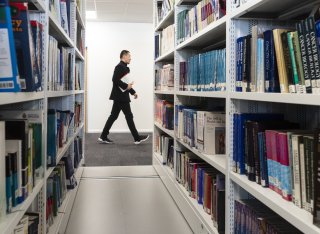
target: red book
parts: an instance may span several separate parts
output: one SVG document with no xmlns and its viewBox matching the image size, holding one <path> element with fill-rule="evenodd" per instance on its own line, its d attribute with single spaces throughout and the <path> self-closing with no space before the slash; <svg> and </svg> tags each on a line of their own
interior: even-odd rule
<svg viewBox="0 0 320 234">
<path fill-rule="evenodd" d="M 274 184 L 275 186 L 274 177 L 274 164 L 273 157 L 272 144 L 271 139 L 272 131 L 268 130 L 266 130 L 265 134 L 266 138 L 266 142 L 267 160 L 267 168 L 269 184 L 269 188 L 273 190 L 274 190 Z"/>
<path fill-rule="evenodd" d="M 288 141 L 286 132 L 279 132 L 278 135 L 279 150 L 280 162 L 280 166 L 281 168 L 280 173 L 281 175 L 280 180 L 282 196 L 285 200 L 292 201 L 291 177 L 291 175 L 289 162 Z"/>
</svg>

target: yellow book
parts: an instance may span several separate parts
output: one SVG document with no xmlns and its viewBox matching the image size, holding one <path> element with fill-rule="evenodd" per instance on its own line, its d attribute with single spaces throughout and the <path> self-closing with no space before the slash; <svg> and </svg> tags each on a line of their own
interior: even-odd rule
<svg viewBox="0 0 320 234">
<path fill-rule="evenodd" d="M 279 78 L 280 86 L 281 93 L 287 93 L 289 92 L 288 87 L 288 76 L 287 71 L 285 65 L 285 60 L 283 50 L 283 46 L 281 38 L 281 34 L 284 32 L 288 32 L 290 30 L 286 29 L 274 29 L 273 32 L 275 49 L 276 55 L 276 59 L 277 61 Z"/>
</svg>

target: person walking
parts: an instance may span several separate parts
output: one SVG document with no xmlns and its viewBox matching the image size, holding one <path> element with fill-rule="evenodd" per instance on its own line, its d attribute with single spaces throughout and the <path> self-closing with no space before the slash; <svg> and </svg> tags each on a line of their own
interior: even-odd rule
<svg viewBox="0 0 320 234">
<path fill-rule="evenodd" d="M 113 76 L 112 80 L 113 82 L 113 86 L 109 100 L 113 100 L 113 106 L 109 117 L 99 138 L 98 137 L 98 142 L 106 144 L 114 143 L 109 137 L 108 139 L 109 132 L 113 124 L 119 116 L 120 110 L 124 113 L 128 126 L 132 135 L 134 139 L 134 144 L 139 144 L 144 141 L 148 140 L 149 135 L 139 135 L 134 123 L 133 116 L 130 105 L 131 100 L 129 94 L 133 95 L 135 100 L 139 97 L 136 92 L 133 88 L 133 83 L 130 79 L 130 70 L 128 66 L 131 61 L 131 53 L 127 50 L 123 50 L 120 54 L 120 63 L 115 67 Z"/>
</svg>

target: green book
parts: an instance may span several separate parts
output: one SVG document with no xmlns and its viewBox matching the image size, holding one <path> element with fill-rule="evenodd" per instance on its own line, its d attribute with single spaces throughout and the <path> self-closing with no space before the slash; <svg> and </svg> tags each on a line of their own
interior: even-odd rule
<svg viewBox="0 0 320 234">
<path fill-rule="evenodd" d="M 288 32 L 287 35 L 288 40 L 288 44 L 289 48 L 291 61 L 293 72 L 293 77 L 294 85 L 297 86 L 295 85 L 299 84 L 299 80 L 297 68 L 296 64 L 296 60 L 295 56 L 293 43 L 292 36 L 291 32 Z"/>
<path fill-rule="evenodd" d="M 293 44 L 296 61 L 297 71 L 298 71 L 299 83 L 300 88 L 296 90 L 300 92 L 301 93 L 306 93 L 305 81 L 304 76 L 304 72 L 303 68 L 301 51 L 300 47 L 298 34 L 297 31 L 291 32 Z"/>
</svg>

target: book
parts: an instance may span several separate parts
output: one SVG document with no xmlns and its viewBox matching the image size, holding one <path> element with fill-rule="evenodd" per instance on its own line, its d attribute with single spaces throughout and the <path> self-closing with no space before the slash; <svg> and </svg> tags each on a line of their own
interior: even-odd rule
<svg viewBox="0 0 320 234">
<path fill-rule="evenodd" d="M 35 47 L 33 40 L 30 21 L 29 16 L 28 7 L 28 3 L 15 3 L 11 2 L 10 5 L 11 9 L 12 25 L 14 36 L 15 46 L 18 64 L 18 68 L 20 79 L 21 90 L 28 92 L 37 91 L 41 89 L 42 77 L 40 77 L 39 71 L 38 64 L 36 60 Z"/>
<path fill-rule="evenodd" d="M 313 193 L 314 191 L 313 198 L 314 196 L 313 213 L 313 223 L 318 227 L 320 227 L 320 181 L 320 177 L 319 173 L 313 173 L 314 188 Z M 313 171 L 315 172 L 319 172 L 320 167 L 320 163 L 319 159 L 320 155 L 320 130 L 316 128 L 314 135 L 314 158 Z"/>
<path fill-rule="evenodd" d="M 284 44 L 285 40 L 282 40 L 281 35 L 286 35 L 286 33 L 290 30 L 284 29 L 274 29 L 273 31 L 274 41 L 275 47 L 276 57 L 278 68 L 280 87 L 281 94 L 282 93 L 287 93 L 289 92 L 288 85 L 288 81 L 290 74 L 287 73 L 291 70 L 286 66 L 290 66 L 289 65 L 287 57 L 288 53 L 287 47 L 285 43 Z"/>
<path fill-rule="evenodd" d="M 221 113 L 207 112 L 205 112 L 204 119 L 204 148 L 203 152 L 208 155 L 225 154 L 225 114 Z"/>
<path fill-rule="evenodd" d="M 5 141 L 6 147 L 5 145 L 6 151 L 6 155 L 7 155 L 11 156 L 12 162 L 13 162 L 17 165 L 14 165 L 15 172 L 13 170 L 12 173 L 17 173 L 16 174 L 12 176 L 16 176 L 13 179 L 15 184 L 14 187 L 15 187 L 13 195 L 14 195 L 13 200 L 13 207 L 23 202 L 24 200 L 23 194 L 22 191 L 22 164 L 21 166 L 22 160 L 22 156 L 21 152 L 22 148 L 22 141 L 20 140 L 7 140 Z"/>
<path fill-rule="evenodd" d="M 39 22 L 36 20 L 30 20 L 31 27 L 32 33 L 33 41 L 35 48 L 35 55 L 37 66 L 37 72 L 39 75 L 39 79 L 42 80 L 43 76 L 43 56 L 42 58 L 43 52 L 43 36 L 42 38 L 43 32 L 43 25 Z"/>
<path fill-rule="evenodd" d="M 6 160 L 5 141 L 5 123 L 4 121 L 0 121 L 0 220 L 1 220 L 5 217 L 7 209 L 7 204 L 6 185 Z"/>
<path fill-rule="evenodd" d="M 306 45 L 305 30 L 303 24 L 303 22 L 298 22 L 296 25 L 296 27 L 299 39 L 299 43 L 301 52 L 302 63 L 304 75 L 305 85 L 306 89 L 306 93 L 312 93 L 311 78 L 310 69 L 309 71 L 310 64 L 307 47 Z"/>
<path fill-rule="evenodd" d="M 20 80 L 18 72 L 17 58 L 15 48 L 14 38 L 13 33 L 11 17 L 11 11 L 9 5 L 9 1 L 5 0 L 1 0 L 0 3 L 0 51 L 1 49 L 0 57 L 1 61 L 0 68 L 0 92 L 20 92 Z"/>
</svg>

